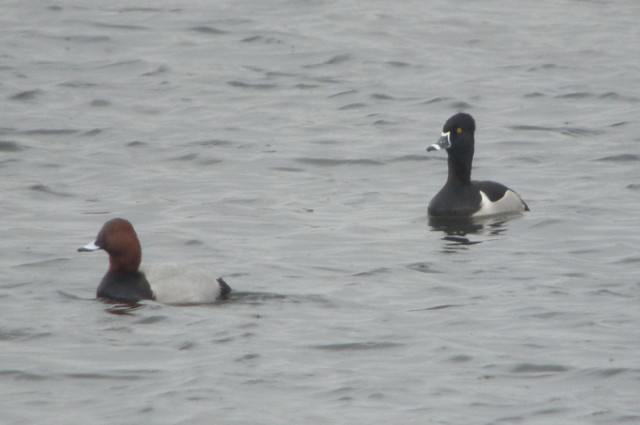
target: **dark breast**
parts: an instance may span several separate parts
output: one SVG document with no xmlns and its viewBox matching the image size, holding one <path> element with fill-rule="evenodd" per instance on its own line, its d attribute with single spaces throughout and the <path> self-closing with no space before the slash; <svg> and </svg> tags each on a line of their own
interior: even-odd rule
<svg viewBox="0 0 640 425">
<path fill-rule="evenodd" d="M 131 303 L 146 299 L 153 299 L 155 298 L 148 282 L 144 274 L 140 272 L 132 273 L 108 272 L 103 278 L 97 290 L 97 298 L 104 298 L 127 303 Z"/>
<path fill-rule="evenodd" d="M 428 211 L 429 215 L 435 217 L 467 217 L 472 215 L 480 209 L 481 197 L 478 191 L 471 184 L 451 184 L 447 183 L 432 199 L 429 204 Z"/>
</svg>

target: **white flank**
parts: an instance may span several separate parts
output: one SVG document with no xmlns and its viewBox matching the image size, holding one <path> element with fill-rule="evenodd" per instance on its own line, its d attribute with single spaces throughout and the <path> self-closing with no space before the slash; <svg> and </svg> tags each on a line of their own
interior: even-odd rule
<svg viewBox="0 0 640 425">
<path fill-rule="evenodd" d="M 210 303 L 215 302 L 220 295 L 220 286 L 217 280 L 217 276 L 201 270 L 190 267 L 168 264 L 149 265 L 141 269 L 145 274 L 153 292 L 156 297 L 156 301 L 167 304 L 193 304 Z"/>
<path fill-rule="evenodd" d="M 507 190 L 502 198 L 495 202 L 491 201 L 484 192 L 479 191 L 482 198 L 480 210 L 473 214 L 473 217 L 482 217 L 495 215 L 524 213 L 525 209 L 525 205 L 519 196 L 514 192 L 510 190 Z"/>
</svg>

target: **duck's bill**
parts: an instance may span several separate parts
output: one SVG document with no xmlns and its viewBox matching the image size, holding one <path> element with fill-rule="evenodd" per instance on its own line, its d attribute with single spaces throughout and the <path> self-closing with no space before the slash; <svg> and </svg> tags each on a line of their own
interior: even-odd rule
<svg viewBox="0 0 640 425">
<path fill-rule="evenodd" d="M 431 145 L 427 148 L 427 151 L 432 151 L 436 150 L 447 149 L 451 147 L 450 135 L 450 131 L 445 133 L 441 133 L 441 135 L 437 142 Z"/>
<path fill-rule="evenodd" d="M 95 251 L 101 249 L 100 247 L 95 244 L 95 241 L 92 242 L 82 247 L 78 248 L 78 252 L 90 252 Z"/>
</svg>

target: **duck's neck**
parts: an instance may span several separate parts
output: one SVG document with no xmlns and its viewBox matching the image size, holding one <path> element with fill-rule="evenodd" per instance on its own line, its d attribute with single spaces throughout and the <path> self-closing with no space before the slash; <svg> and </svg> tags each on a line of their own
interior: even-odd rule
<svg viewBox="0 0 640 425">
<path fill-rule="evenodd" d="M 459 183 L 468 184 L 471 180 L 471 172 L 473 156 L 473 147 L 467 148 L 467 152 L 461 156 L 459 152 L 456 155 L 449 152 L 448 159 L 448 176 L 447 183 Z"/>
<path fill-rule="evenodd" d="M 136 255 L 138 256 L 132 255 L 124 256 L 110 255 L 110 265 L 109 270 L 112 271 L 128 273 L 134 273 L 138 271 L 141 260 L 141 255 Z"/>
<path fill-rule="evenodd" d="M 135 237 L 125 245 L 128 249 L 119 250 L 121 249 L 110 250 L 109 252 L 110 271 L 129 273 L 133 273 L 137 272 L 141 263 L 141 249 L 140 244 L 136 237 Z"/>
</svg>

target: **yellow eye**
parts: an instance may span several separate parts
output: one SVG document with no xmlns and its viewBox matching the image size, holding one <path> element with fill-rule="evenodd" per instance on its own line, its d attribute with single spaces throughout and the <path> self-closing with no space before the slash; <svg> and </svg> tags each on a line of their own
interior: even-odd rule
<svg viewBox="0 0 640 425">
<path fill-rule="evenodd" d="M 462 132 L 462 128 L 457 128 L 456 131 L 457 134 L 461 134 Z"/>
</svg>

